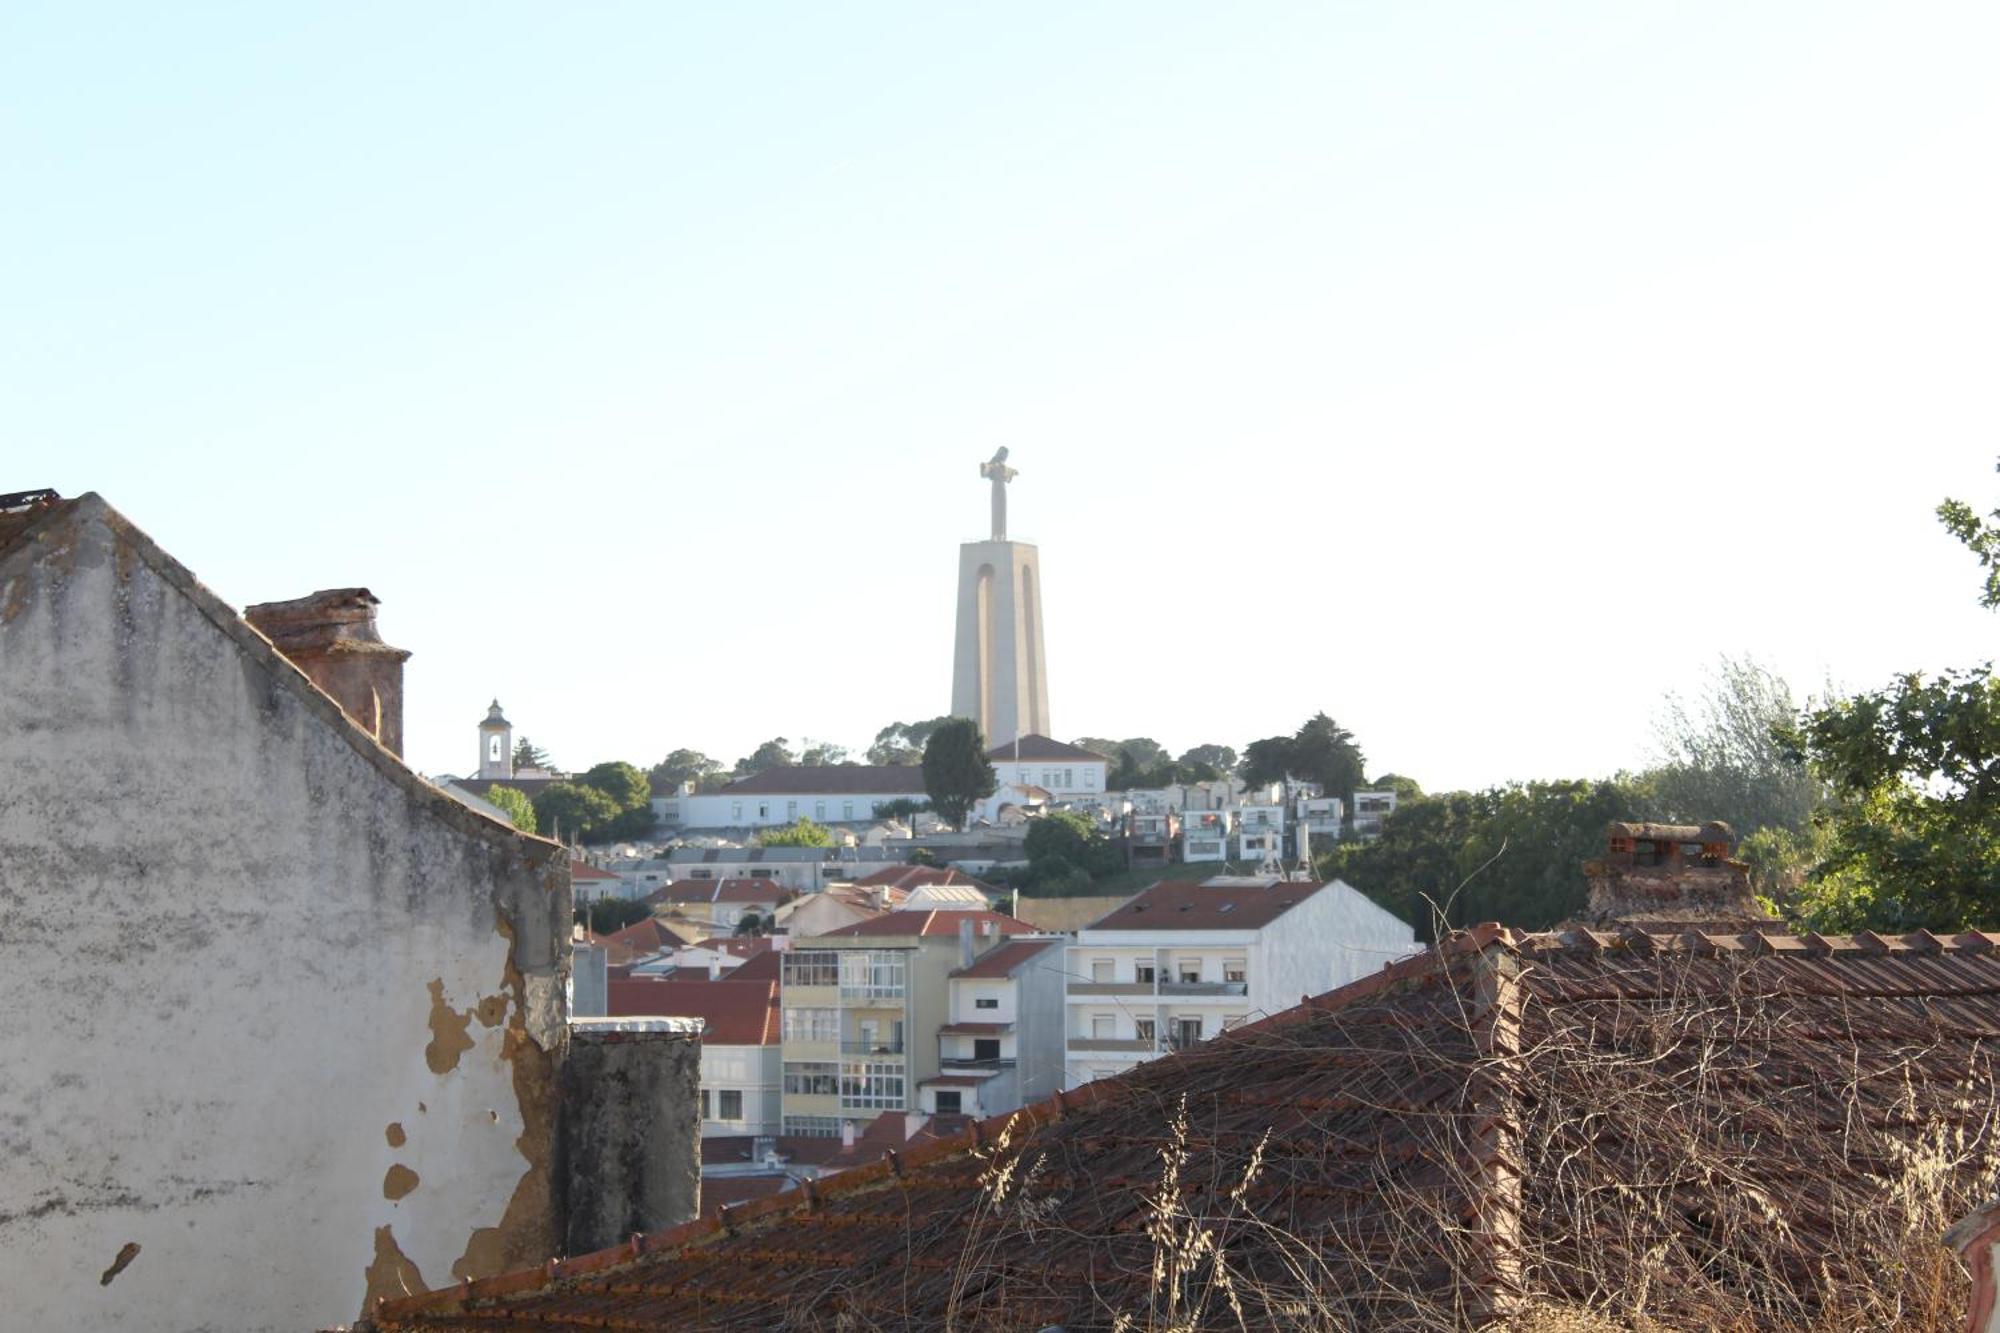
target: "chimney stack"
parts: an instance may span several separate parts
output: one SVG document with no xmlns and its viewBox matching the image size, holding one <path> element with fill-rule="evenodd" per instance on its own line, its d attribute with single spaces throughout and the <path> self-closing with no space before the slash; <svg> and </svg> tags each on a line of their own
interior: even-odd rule
<svg viewBox="0 0 2000 1333">
<path fill-rule="evenodd" d="M 965 918 L 958 921 L 960 950 L 960 968 L 970 967 L 975 959 L 975 952 L 973 930 L 974 924 L 971 919 Z"/>
<path fill-rule="evenodd" d="M 1728 859 L 1735 837 L 1729 825 L 1715 820 L 1698 826 L 1614 821 L 1608 828 L 1606 856 L 1583 865 L 1590 896 L 1581 921 L 1590 926 L 1632 925 L 1647 929 L 1682 928 L 1752 930 L 1777 924 L 1757 903 L 1744 863 Z"/>
<path fill-rule="evenodd" d="M 399 758 L 403 751 L 403 665 L 411 653 L 383 643 L 376 626 L 377 599 L 365 588 L 323 590 L 300 599 L 249 606 L 243 616 L 358 725 Z"/>
</svg>

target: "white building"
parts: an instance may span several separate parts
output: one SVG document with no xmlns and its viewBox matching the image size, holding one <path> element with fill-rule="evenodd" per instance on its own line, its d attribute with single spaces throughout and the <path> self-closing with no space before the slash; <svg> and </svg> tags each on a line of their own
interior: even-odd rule
<svg viewBox="0 0 2000 1333">
<path fill-rule="evenodd" d="M 1181 860 L 1189 864 L 1224 862 L 1229 858 L 1232 815 L 1228 810 L 1185 810 L 1183 814 L 1181 829 Z"/>
<path fill-rule="evenodd" d="M 1338 840 L 1341 834 L 1344 815 L 1344 803 L 1340 798 L 1328 796 L 1298 797 L 1295 820 L 1306 829 L 1314 844 L 1329 844 Z"/>
<path fill-rule="evenodd" d="M 678 818 L 682 829 L 751 830 L 789 825 L 804 817 L 820 824 L 848 824 L 874 821 L 881 807 L 897 800 L 927 800 L 920 765 L 862 765 L 796 766 L 775 767 L 737 780 L 712 793 L 678 796 Z"/>
<path fill-rule="evenodd" d="M 1282 804 L 1243 804 L 1236 812 L 1236 860 L 1256 866 L 1269 858 L 1284 859 L 1285 810 Z"/>
<path fill-rule="evenodd" d="M 924 1114 L 984 1117 L 1005 1113 L 1054 1093 L 1062 1086 L 1064 1071 L 1064 943 L 1058 939 L 1029 939 L 1006 942 L 951 972 L 948 979 L 948 1021 L 937 1028 L 939 1072 L 919 1084 L 919 1108 Z"/>
<path fill-rule="evenodd" d="M 1358 790 L 1354 794 L 1354 832 L 1356 837 L 1369 838 L 1379 836 L 1383 821 L 1397 809 L 1398 795 L 1394 789 Z"/>
<path fill-rule="evenodd" d="M 1345 884 L 1219 876 L 1203 882 L 1169 881 L 1156 885 L 1083 930 L 1068 949 L 1066 1087 L 1117 1074 L 1159 1054 L 1207 1039 L 1230 1027 L 1295 1006 L 1301 999 L 1359 979 L 1418 949 L 1412 928 Z"/>
<path fill-rule="evenodd" d="M 1037 734 L 1024 734 L 1015 741 L 988 749 L 987 756 L 1002 784 L 1044 788 L 1057 803 L 1074 798 L 1097 797 L 1106 791 L 1111 760 L 1102 755 Z"/>
</svg>

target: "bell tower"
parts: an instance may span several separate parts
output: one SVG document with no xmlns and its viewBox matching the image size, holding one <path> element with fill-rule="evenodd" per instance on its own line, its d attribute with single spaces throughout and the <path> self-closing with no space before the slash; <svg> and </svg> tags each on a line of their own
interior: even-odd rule
<svg viewBox="0 0 2000 1333">
<path fill-rule="evenodd" d="M 513 730 L 496 699 L 491 705 L 487 716 L 479 725 L 480 743 L 479 780 L 511 779 L 513 775 Z"/>
</svg>

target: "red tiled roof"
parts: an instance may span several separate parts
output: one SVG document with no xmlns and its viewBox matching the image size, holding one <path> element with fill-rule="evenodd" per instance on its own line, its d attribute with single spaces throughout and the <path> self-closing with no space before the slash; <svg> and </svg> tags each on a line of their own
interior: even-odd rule
<svg viewBox="0 0 2000 1333">
<path fill-rule="evenodd" d="M 2000 1089 L 2000 935 L 1844 937 L 1582 932 L 1525 934 L 1485 925 L 1307 1004 L 1168 1057 L 820 1182 L 809 1196 L 778 1196 L 593 1255 L 387 1303 L 375 1317 L 382 1332 L 601 1327 L 712 1330 L 847 1323 L 877 1329 L 996 1327 L 1099 1329 L 1156 1297 L 1146 1225 L 1166 1150 L 1183 1155 L 1177 1193 L 1199 1226 L 1224 1230 L 1250 1328 L 1294 1327 L 1288 1309 L 1351 1328 L 1486 1326 L 1531 1299 L 1573 1303 L 1650 1287 L 1648 1315 L 1664 1327 L 1771 1326 L 1772 1275 L 1795 1271 L 1796 1326 L 1834 1326 L 1819 1317 L 1838 1282 L 1863 1292 L 1890 1278 L 1846 1264 L 1836 1248 L 1870 1202 L 1891 1197 L 1883 1166 L 1936 1141 L 1959 1145 L 1936 1169 L 1955 1199 L 1982 1186 L 1997 1134 L 1988 1111 Z M 1020 1164 L 1032 1207 L 998 1213 L 978 1206 L 995 1151 Z M 1661 1257 L 1700 1280 L 1646 1283 Z M 966 1282 L 965 1256 L 996 1257 Z"/>
<path fill-rule="evenodd" d="M 1213 885 L 1181 880 L 1166 880 L 1152 886 L 1085 928 L 1093 930 L 1223 931 L 1261 929 L 1306 898 L 1328 886 L 1318 883 L 1273 880 L 1264 885 Z"/>
<path fill-rule="evenodd" d="M 628 965 L 637 959 L 665 951 L 686 947 L 689 942 L 655 917 L 649 917 L 596 940 L 607 952 L 607 964 L 613 966 Z"/>
<path fill-rule="evenodd" d="M 922 797 L 926 791 L 920 765 L 869 766 L 865 765 L 806 766 L 794 765 L 772 768 L 733 782 L 720 789 L 723 795 L 877 795 Z"/>
<path fill-rule="evenodd" d="M 592 882 L 611 881 L 618 881 L 619 877 L 612 873 L 578 860 L 573 859 L 570 863 L 571 877 L 573 881 L 583 880 Z"/>
<path fill-rule="evenodd" d="M 727 1176 L 716 1178 L 704 1178 L 701 1185 L 701 1208 L 699 1216 L 705 1219 L 713 1218 L 723 1209 L 782 1193 L 794 1187 L 795 1182 L 784 1174 L 758 1176 Z"/>
<path fill-rule="evenodd" d="M 996 979 L 1008 977 L 1037 957 L 1064 942 L 1056 940 L 1022 940 L 1005 943 L 976 958 L 971 965 L 954 970 L 950 975 L 954 978 L 975 979 Z"/>
<path fill-rule="evenodd" d="M 1032 928 L 1024 923 L 996 912 L 975 910 L 931 910 L 927 911 L 896 911 L 826 932 L 821 938 L 865 936 L 877 937 L 957 935 L 961 921 L 973 921 L 976 936 L 988 926 L 994 934 L 1013 935 L 1031 933 Z"/>
<path fill-rule="evenodd" d="M 727 973 L 728 979 L 739 981 L 780 981 L 783 954 L 772 947 L 768 939 L 763 941 L 765 948 L 749 953 L 746 960 Z"/>
<path fill-rule="evenodd" d="M 732 877 L 718 880 L 692 879 L 674 881 L 646 895 L 643 901 L 669 903 L 681 905 L 702 903 L 775 904 L 793 891 L 776 879 L 764 878 Z"/>
<path fill-rule="evenodd" d="M 704 1019 L 703 1042 L 710 1045 L 759 1046 L 779 1043 L 779 985 L 769 981 L 740 981 L 729 977 L 718 980 L 658 980 L 635 978 L 608 982 L 608 1009 L 610 1017 L 694 1017 Z"/>
<path fill-rule="evenodd" d="M 987 759 L 998 762 L 1013 762 L 1017 756 L 1020 761 L 1056 761 L 1113 763 L 1110 758 L 1078 746 L 1064 743 L 1036 733 L 1020 736 L 1019 741 L 996 746 L 987 751 Z"/>
<path fill-rule="evenodd" d="M 994 887 L 954 867 L 945 867 L 918 865 L 897 865 L 883 868 L 853 882 L 857 885 L 870 887 L 881 886 L 907 891 L 920 887 L 937 885 L 974 887 L 988 894 L 998 893 Z"/>
</svg>

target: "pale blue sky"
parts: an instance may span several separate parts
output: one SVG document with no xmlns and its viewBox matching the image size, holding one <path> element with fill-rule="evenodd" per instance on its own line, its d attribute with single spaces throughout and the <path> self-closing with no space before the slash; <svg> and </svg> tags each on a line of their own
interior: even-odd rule
<svg viewBox="0 0 2000 1333">
<path fill-rule="evenodd" d="M 1240 745 L 1325 709 L 1358 733 L 1372 761 L 1441 788 L 1640 764 L 1660 693 L 1694 687 L 1717 652 L 1753 653 L 1807 686 L 1984 658 L 2000 626 L 1974 606 L 1977 574 L 1929 514 L 1943 494 L 1999 502 L 2000 206 L 2000 5 L 1789 4 L 835 5 L 41 5 L 0 13 L 0 489 L 99 490 L 235 605 L 361 582 L 382 596 L 385 635 L 410 650 L 409 758 L 427 771 L 464 769 L 489 697 L 565 764 L 697 747 L 727 761 L 774 733 L 863 745 L 881 723 L 945 710 L 956 542 L 983 535 L 979 459 L 1014 449 L 1016 534 L 1041 542 L 1055 730 Z"/>
</svg>

